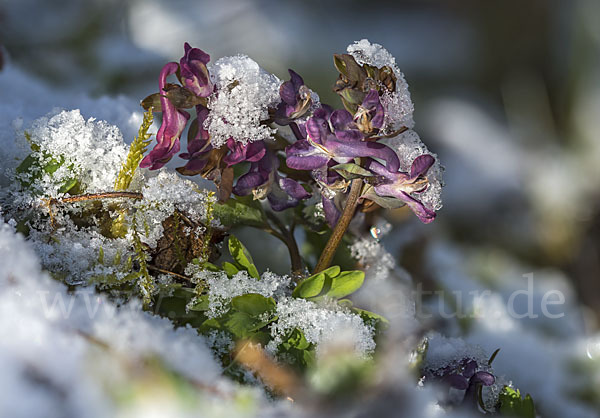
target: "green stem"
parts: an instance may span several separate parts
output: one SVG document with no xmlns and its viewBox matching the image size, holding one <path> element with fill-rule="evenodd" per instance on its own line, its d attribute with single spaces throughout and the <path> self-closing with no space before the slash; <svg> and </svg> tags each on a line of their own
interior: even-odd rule
<svg viewBox="0 0 600 418">
<path fill-rule="evenodd" d="M 350 191 L 343 211 L 322 253 L 314 270 L 313 274 L 319 273 L 329 267 L 337 249 L 355 213 L 363 185 L 363 181 L 360 177 L 352 181 Z"/>
</svg>

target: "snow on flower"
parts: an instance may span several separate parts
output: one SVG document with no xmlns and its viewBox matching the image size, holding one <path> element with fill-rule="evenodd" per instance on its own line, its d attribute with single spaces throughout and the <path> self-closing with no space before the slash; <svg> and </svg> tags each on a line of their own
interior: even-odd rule
<svg viewBox="0 0 600 418">
<path fill-rule="evenodd" d="M 354 57 L 358 64 L 368 64 L 380 68 L 384 66 L 390 67 L 393 71 L 396 78 L 396 85 L 395 92 L 390 93 L 386 91 L 381 97 L 381 101 L 385 110 L 384 129 L 385 132 L 392 132 L 404 126 L 410 128 L 414 126 L 413 116 L 414 108 L 406 82 L 403 74 L 398 67 L 394 58 L 382 45 L 375 43 L 370 43 L 366 38 L 347 46 L 348 53 Z"/>
<path fill-rule="evenodd" d="M 280 101 L 279 90 L 281 82 L 276 76 L 269 74 L 259 67 L 257 63 L 245 55 L 237 55 L 229 57 L 224 57 L 209 66 L 210 75 L 216 85 L 217 91 L 210 97 L 208 106 L 210 111 L 208 118 L 205 123 L 212 140 L 213 147 L 217 148 L 225 144 L 230 137 L 243 144 L 269 139 L 275 131 L 260 122 L 269 119 L 268 109 L 276 107 Z"/>
</svg>

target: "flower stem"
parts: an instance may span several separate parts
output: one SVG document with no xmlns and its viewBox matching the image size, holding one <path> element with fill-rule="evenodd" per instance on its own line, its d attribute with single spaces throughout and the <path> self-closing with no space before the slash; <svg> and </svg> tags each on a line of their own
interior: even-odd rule
<svg viewBox="0 0 600 418">
<path fill-rule="evenodd" d="M 363 184 L 363 180 L 359 178 L 352 181 L 350 191 L 343 211 L 322 253 L 314 270 L 313 274 L 320 272 L 328 268 L 343 237 L 353 217 L 357 207 Z"/>
</svg>

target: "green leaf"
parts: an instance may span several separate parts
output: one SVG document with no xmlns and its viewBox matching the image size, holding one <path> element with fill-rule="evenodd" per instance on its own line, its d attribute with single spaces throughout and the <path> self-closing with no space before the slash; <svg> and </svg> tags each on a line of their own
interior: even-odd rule
<svg viewBox="0 0 600 418">
<path fill-rule="evenodd" d="M 298 283 L 292 294 L 293 297 L 306 299 L 319 296 L 325 285 L 326 280 L 331 278 L 340 274 L 340 266 L 333 266 L 321 272 L 307 278 Z"/>
<path fill-rule="evenodd" d="M 232 277 L 239 272 L 239 270 L 234 264 L 227 262 L 223 262 L 222 265 L 222 270 L 226 273 L 228 277 Z"/>
<path fill-rule="evenodd" d="M 374 174 L 357 164 L 351 163 L 345 163 L 343 164 L 339 164 L 331 168 L 336 171 L 346 179 L 352 179 L 360 177 L 370 177 Z"/>
<path fill-rule="evenodd" d="M 535 418 L 535 409 L 533 400 L 528 393 L 523 400 L 519 390 L 504 386 L 503 391 L 499 394 L 500 412 L 504 415 L 509 417 L 526 418 Z"/>
<path fill-rule="evenodd" d="M 201 295 L 196 298 L 192 304 L 188 306 L 188 309 L 192 311 L 205 311 L 209 309 L 209 299 L 208 295 Z"/>
<path fill-rule="evenodd" d="M 248 338 L 256 331 L 262 328 L 268 324 L 271 320 L 263 320 L 252 316 L 244 312 L 236 311 L 235 312 L 231 312 L 224 318 L 225 320 L 223 326 L 233 334 L 236 338 Z"/>
<path fill-rule="evenodd" d="M 247 314 L 252 317 L 258 317 L 267 312 L 275 310 L 276 304 L 273 298 L 267 297 L 254 293 L 250 293 L 235 297 L 231 301 L 232 308 L 240 312 Z"/>
<path fill-rule="evenodd" d="M 386 326 L 390 325 L 389 324 L 389 321 L 384 317 L 378 314 L 369 311 L 354 307 L 352 310 L 354 312 L 361 316 L 362 320 L 366 322 L 374 322 L 382 324 Z"/>
<path fill-rule="evenodd" d="M 260 276 L 255 266 L 250 254 L 246 248 L 235 236 L 230 235 L 228 244 L 230 253 L 236 263 L 248 272 L 250 276 L 260 280 Z"/>
<path fill-rule="evenodd" d="M 66 193 L 68 192 L 76 186 L 78 185 L 78 180 L 76 179 L 68 179 L 61 187 L 58 191 L 61 193 Z"/>
<path fill-rule="evenodd" d="M 231 198 L 224 203 L 218 203 L 214 205 L 214 213 L 224 226 L 228 226 L 230 227 L 240 225 L 257 227 L 261 228 L 267 224 L 265 215 L 259 201 L 253 199 L 251 195 L 244 197 Z"/>
<path fill-rule="evenodd" d="M 291 296 L 313 300 L 327 297 L 337 299 L 342 298 L 353 293 L 361 287 L 364 281 L 364 272 L 360 271 L 350 271 L 340 272 L 340 266 L 333 266 L 321 272 L 307 278 L 300 282 L 294 290 Z"/>
<path fill-rule="evenodd" d="M 344 297 L 353 293 L 361 287 L 364 281 L 365 274 L 361 271 L 356 270 L 354 271 L 346 271 L 341 273 L 335 277 L 332 278 L 331 286 L 325 295 L 336 299 Z"/>
</svg>

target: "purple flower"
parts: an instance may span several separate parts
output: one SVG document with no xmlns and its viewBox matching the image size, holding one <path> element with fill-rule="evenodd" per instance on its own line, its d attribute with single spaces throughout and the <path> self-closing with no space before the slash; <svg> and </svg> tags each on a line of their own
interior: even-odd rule
<svg viewBox="0 0 600 418">
<path fill-rule="evenodd" d="M 380 129 L 383 125 L 385 113 L 384 108 L 380 101 L 378 91 L 372 88 L 366 96 L 354 116 L 354 120 L 360 130 L 366 134 L 374 133 Z"/>
<path fill-rule="evenodd" d="M 399 168 L 399 160 L 395 152 L 383 143 L 364 141 L 364 136 L 357 127 L 351 114 L 345 110 L 336 110 L 332 112 L 328 106 L 323 106 L 314 112 L 313 117 L 309 118 L 306 124 L 307 138 L 299 140 L 286 148 L 287 160 L 288 167 L 300 170 L 314 170 L 327 166 L 330 160 L 340 163 L 347 163 L 358 157 L 372 157 L 385 161 L 387 169 L 395 173 Z"/>
<path fill-rule="evenodd" d="M 180 61 L 180 77 L 183 85 L 197 96 L 202 97 L 208 97 L 213 91 L 213 85 L 211 82 L 208 70 L 206 66 L 210 60 L 210 56 L 198 48 L 193 48 L 186 42 L 184 45 L 184 55 Z"/>
<path fill-rule="evenodd" d="M 277 171 L 279 163 L 276 156 L 272 152 L 267 150 L 259 161 L 253 162 L 248 172 L 240 177 L 233 189 L 235 195 L 244 196 L 253 193 L 256 199 L 261 199 L 266 197 L 274 210 L 279 211 L 296 206 L 303 199 L 310 197 L 310 194 L 297 182 L 290 178 L 284 178 L 280 177 Z"/>
<path fill-rule="evenodd" d="M 163 117 L 161 126 L 156 136 L 157 144 L 153 149 L 140 163 L 140 167 L 155 170 L 164 166 L 180 149 L 180 136 L 185 127 L 190 116 L 187 112 L 176 109 L 174 105 L 162 94 L 160 99 Z M 160 72 L 159 81 L 159 91 L 163 92 L 166 85 L 166 77 L 177 72 L 179 66 L 176 62 L 171 62 L 166 64 Z"/>
<path fill-rule="evenodd" d="M 243 162 L 257 162 L 265 156 L 266 148 L 263 141 L 259 141 L 243 144 L 234 140 L 231 136 L 227 141 L 227 146 L 231 152 L 222 160 L 227 164 L 228 167 Z"/>
<path fill-rule="evenodd" d="M 480 385 L 486 386 L 490 386 L 495 383 L 495 376 L 487 371 L 477 371 L 478 365 L 475 360 L 464 359 L 461 364 L 462 372 L 458 372 L 457 370 L 447 371 L 443 376 L 443 382 L 447 383 L 453 388 L 466 391 L 462 402 L 472 399 L 475 399 L 477 390 Z"/>
<path fill-rule="evenodd" d="M 302 77 L 289 68 L 290 80 L 283 83 L 280 87 L 280 94 L 281 100 L 274 114 L 274 121 L 280 125 L 287 125 L 293 122 L 293 120 L 301 117 L 307 113 L 312 103 L 310 90 L 304 84 Z"/>
<path fill-rule="evenodd" d="M 376 195 L 383 197 L 392 197 L 397 199 L 409 206 L 412 210 L 423 223 L 430 223 L 435 219 L 436 213 L 432 210 L 427 208 L 410 194 L 415 193 L 420 193 L 426 190 L 428 186 L 428 181 L 425 175 L 435 161 L 434 157 L 428 154 L 424 154 L 416 158 L 411 165 L 410 173 L 400 172 L 392 172 L 378 162 L 370 159 L 364 167 L 380 177 L 373 184 Z M 362 197 L 369 198 L 368 195 Z"/>
<path fill-rule="evenodd" d="M 188 136 L 187 153 L 180 154 L 179 157 L 188 161 L 186 165 L 177 169 L 182 174 L 191 176 L 201 173 L 207 163 L 209 154 L 213 148 L 209 141 L 209 134 L 203 125 L 208 115 L 208 109 L 199 104 L 196 108 L 197 117 L 192 123 L 188 132 Z"/>
</svg>

